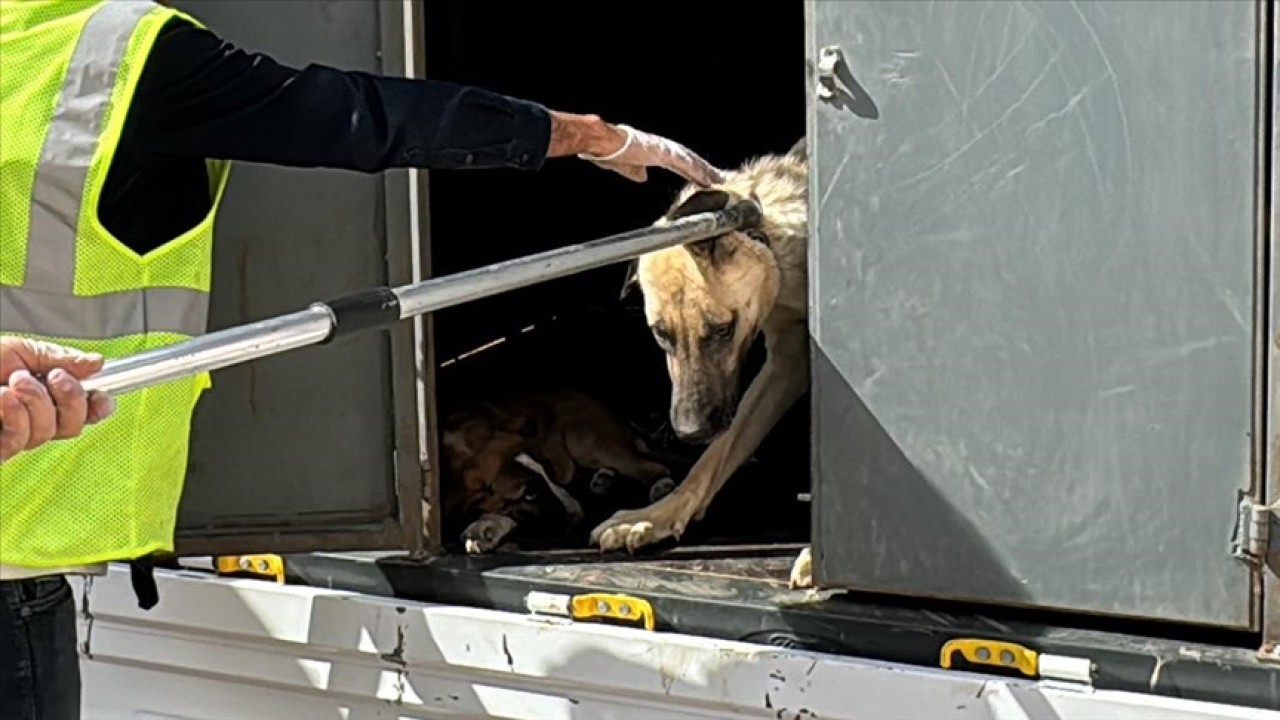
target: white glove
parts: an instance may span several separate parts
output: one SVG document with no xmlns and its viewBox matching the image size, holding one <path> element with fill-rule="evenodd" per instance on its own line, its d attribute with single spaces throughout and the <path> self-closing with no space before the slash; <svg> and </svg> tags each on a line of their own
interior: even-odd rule
<svg viewBox="0 0 1280 720">
<path fill-rule="evenodd" d="M 625 140 L 617 150 L 605 156 L 579 154 L 578 157 L 620 174 L 636 182 L 644 182 L 647 178 L 647 167 L 661 167 L 679 175 L 688 181 L 705 187 L 724 181 L 724 174 L 686 147 L 672 140 L 637 130 L 626 125 L 613 125 L 625 134 Z"/>
</svg>

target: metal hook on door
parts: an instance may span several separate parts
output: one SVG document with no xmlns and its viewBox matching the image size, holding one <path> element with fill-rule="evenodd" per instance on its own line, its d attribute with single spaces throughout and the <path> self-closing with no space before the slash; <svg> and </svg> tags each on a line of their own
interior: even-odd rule
<svg viewBox="0 0 1280 720">
<path fill-rule="evenodd" d="M 839 46 L 832 45 L 822 48 L 819 53 L 819 59 L 817 67 L 817 74 L 818 84 L 816 91 L 818 98 L 825 101 L 830 101 L 836 98 L 836 87 L 838 80 L 836 73 L 837 67 L 844 62 L 843 54 Z"/>
<path fill-rule="evenodd" d="M 875 103 L 853 75 L 846 62 L 841 48 L 837 45 L 825 46 L 820 50 L 815 74 L 817 79 L 816 96 L 818 100 L 841 110 L 848 110 L 858 117 L 866 119 L 879 119 L 879 110 Z"/>
</svg>

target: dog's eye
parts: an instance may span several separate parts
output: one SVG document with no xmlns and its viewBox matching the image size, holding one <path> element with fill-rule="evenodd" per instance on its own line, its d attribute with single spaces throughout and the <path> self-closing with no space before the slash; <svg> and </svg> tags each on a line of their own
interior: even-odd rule
<svg viewBox="0 0 1280 720">
<path fill-rule="evenodd" d="M 721 340 L 727 340 L 732 338 L 735 330 L 735 323 L 731 321 L 727 323 L 713 326 L 712 329 L 712 336 Z"/>
<path fill-rule="evenodd" d="M 536 490 L 529 489 L 524 493 L 523 500 L 526 502 L 535 502 L 538 498 L 538 494 Z"/>
<path fill-rule="evenodd" d="M 674 337 L 665 327 L 656 325 L 652 327 L 652 332 L 657 343 L 665 350 L 669 352 L 674 349 L 675 345 Z"/>
</svg>

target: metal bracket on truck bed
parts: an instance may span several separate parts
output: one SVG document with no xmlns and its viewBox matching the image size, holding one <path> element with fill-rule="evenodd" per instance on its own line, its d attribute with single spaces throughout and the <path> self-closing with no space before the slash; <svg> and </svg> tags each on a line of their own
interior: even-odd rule
<svg viewBox="0 0 1280 720">
<path fill-rule="evenodd" d="M 215 570 L 220 575 L 235 575 L 244 574 L 254 576 L 272 578 L 279 584 L 284 584 L 285 580 L 284 560 L 278 555 L 248 555 L 246 556 L 220 556 L 215 559 Z"/>
<path fill-rule="evenodd" d="M 956 638 L 946 642 L 940 652 L 940 668 L 951 670 L 956 653 L 972 665 L 1016 671 L 1027 678 L 1039 679 L 1065 689 L 1092 689 L 1095 664 L 1088 658 L 1075 657 L 1040 653 L 1025 646 L 1012 642 L 982 638 Z"/>
<path fill-rule="evenodd" d="M 616 593 L 593 593 L 573 595 L 533 591 L 526 595 L 526 606 L 531 613 L 567 617 L 574 620 L 603 619 L 641 622 L 646 631 L 655 630 L 655 615 L 651 604 L 642 598 Z"/>
</svg>

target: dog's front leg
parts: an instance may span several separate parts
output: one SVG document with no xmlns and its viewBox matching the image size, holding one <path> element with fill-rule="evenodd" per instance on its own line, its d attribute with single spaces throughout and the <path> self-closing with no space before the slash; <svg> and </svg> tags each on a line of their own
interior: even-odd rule
<svg viewBox="0 0 1280 720">
<path fill-rule="evenodd" d="M 516 527 L 516 522 L 508 517 L 495 514 L 484 514 L 465 529 L 462 535 L 465 550 L 467 554 L 485 554 L 496 548 Z"/>
<path fill-rule="evenodd" d="M 671 537 L 679 538 L 690 522 L 701 518 L 715 496 L 727 480 L 752 454 L 782 416 L 803 393 L 808 384 L 808 372 L 806 328 L 802 320 L 779 327 L 767 340 L 767 358 L 764 366 L 748 388 L 728 429 L 713 440 L 681 484 L 673 492 L 643 509 L 620 511 L 593 530 L 590 541 L 606 552 L 626 546 L 629 551 Z"/>
<path fill-rule="evenodd" d="M 812 571 L 812 558 L 811 547 L 807 546 L 802 549 L 793 562 L 789 577 L 789 586 L 793 589 L 807 589 L 814 586 Z"/>
</svg>

